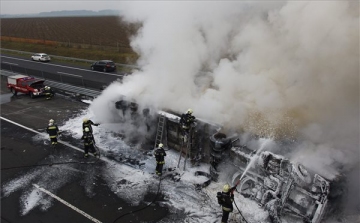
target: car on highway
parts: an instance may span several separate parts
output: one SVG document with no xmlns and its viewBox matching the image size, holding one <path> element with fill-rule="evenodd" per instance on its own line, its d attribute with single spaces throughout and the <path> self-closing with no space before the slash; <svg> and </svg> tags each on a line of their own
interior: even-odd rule
<svg viewBox="0 0 360 223">
<path fill-rule="evenodd" d="M 32 55 L 31 58 L 34 61 L 48 62 L 52 61 L 51 60 L 50 56 L 44 53 L 36 53 Z"/>
<path fill-rule="evenodd" d="M 110 60 L 99 60 L 101 61 L 97 61 L 92 64 L 91 67 L 92 70 L 102 71 L 105 72 L 116 71 L 116 66 L 114 62 Z"/>
</svg>

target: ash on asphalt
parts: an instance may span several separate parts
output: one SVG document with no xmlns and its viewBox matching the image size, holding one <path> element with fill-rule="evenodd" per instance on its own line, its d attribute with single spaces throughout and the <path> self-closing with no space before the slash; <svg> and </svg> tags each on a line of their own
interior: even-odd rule
<svg viewBox="0 0 360 223">
<path fill-rule="evenodd" d="M 137 206 L 132 206 L 114 194 L 101 176 L 100 168 L 103 164 L 101 160 L 91 157 L 87 161 L 92 162 L 96 160 L 96 164 L 71 164 L 44 166 L 35 166 L 51 163 L 55 160 L 65 162 L 70 161 L 84 162 L 83 153 L 60 144 L 54 149 L 42 140 L 32 140 L 36 134 L 23 128 L 1 119 L 1 164 L 2 172 L 1 177 L 2 187 L 8 182 L 22 175 L 31 174 L 38 170 L 41 174 L 21 190 L 16 191 L 6 196 L 2 193 L 1 206 L 2 220 L 9 222 L 22 222 L 26 223 L 39 222 L 51 222 L 55 223 L 66 222 L 91 222 L 91 221 L 58 201 L 52 201 L 51 207 L 44 210 L 39 207 L 33 209 L 24 215 L 20 214 L 23 207 L 22 200 L 25 192 L 33 189 L 31 184 L 41 182 L 47 177 L 52 177 L 56 183 L 60 176 L 51 176 L 48 172 L 60 173 L 67 170 L 69 180 L 59 188 L 49 191 L 99 220 L 103 222 L 112 222 L 120 216 L 125 215 L 116 222 L 158 222 L 178 218 L 173 215 L 169 215 L 168 207 L 162 207 L 158 200 L 148 207 L 149 201 L 156 197 L 151 191 L 146 195 L 146 199 Z M 31 99 L 28 95 L 20 94 L 16 96 L 10 96 L 3 81 L 1 92 L 2 97 L 10 99 L 2 101 L 1 110 L 1 116 L 27 127 L 43 132 L 47 125 L 49 119 L 54 119 L 60 124 L 87 108 L 88 105 L 57 94 L 52 100 L 46 100 L 42 97 Z M 84 181 L 84 172 L 93 174 L 95 185 L 93 192 L 89 194 L 87 190 L 87 185 Z M 69 136 L 65 136 L 61 139 L 81 148 L 82 142 L 73 139 Z M 6 169 L 4 168 L 27 166 L 23 168 Z M 163 196 L 159 195 L 160 202 Z M 81 128 L 81 122 L 78 127 Z M 143 210 L 134 212 L 139 209 Z"/>
</svg>

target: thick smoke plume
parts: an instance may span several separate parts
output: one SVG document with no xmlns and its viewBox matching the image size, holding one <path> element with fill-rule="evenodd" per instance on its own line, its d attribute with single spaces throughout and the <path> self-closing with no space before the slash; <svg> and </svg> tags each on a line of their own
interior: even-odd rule
<svg viewBox="0 0 360 223">
<path fill-rule="evenodd" d="M 115 83 L 94 101 L 91 108 L 99 119 L 110 120 L 113 103 L 119 99 L 120 95 L 124 95 L 139 103 L 143 107 L 150 106 L 160 109 L 169 109 L 180 112 L 192 107 L 195 116 L 222 124 L 227 130 L 244 130 L 271 137 L 295 138 L 299 140 L 298 147 L 290 150 L 290 157 L 329 178 L 336 176 L 340 168 L 346 169 L 359 161 L 359 8 L 358 1 L 294 1 L 277 3 L 263 2 L 212 2 L 118 2 L 123 18 L 130 23 L 142 23 L 141 28 L 131 41 L 132 47 L 140 56 L 138 63 L 141 69 L 126 77 L 122 84 Z"/>
</svg>

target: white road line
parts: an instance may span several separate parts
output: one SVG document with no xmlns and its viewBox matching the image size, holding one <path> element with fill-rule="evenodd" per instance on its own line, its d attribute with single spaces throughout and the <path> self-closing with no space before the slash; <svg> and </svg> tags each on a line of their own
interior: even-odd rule
<svg viewBox="0 0 360 223">
<path fill-rule="evenodd" d="M 7 62 L 2 62 L 2 63 L 14 65 L 18 66 L 18 64 Z"/>
<path fill-rule="evenodd" d="M 89 70 L 78 68 L 66 66 L 54 64 L 43 64 L 45 65 L 54 66 L 66 68 L 77 70 L 88 71 L 93 72 L 100 73 L 113 76 L 123 77 L 124 75 L 115 74 L 109 73 L 100 72 Z M 33 62 L 35 61 L 31 61 L 23 59 L 16 58 L 4 56 L 2 56 L 0 57 L 8 58 L 16 60 L 19 60 L 29 62 Z"/>
<path fill-rule="evenodd" d="M 36 184 L 33 184 L 33 186 L 34 186 L 41 191 L 47 194 L 53 198 L 59 201 L 70 208 L 81 214 L 93 222 L 97 223 L 101 223 L 102 222 L 93 217 L 81 210 L 74 206 L 62 199 L 48 191 Z"/>
<path fill-rule="evenodd" d="M 10 120 L 1 116 L 0 115 L 0 119 L 2 119 L 13 124 L 18 126 L 35 133 L 38 134 L 45 136 L 45 137 L 49 135 L 48 134 L 39 132 L 35 130 L 20 124 Z M 84 150 L 74 146 L 68 143 L 61 140 L 58 140 L 58 142 L 69 147 L 79 151 L 82 152 L 84 152 Z M 91 153 L 90 155 L 92 155 Z"/>
<path fill-rule="evenodd" d="M 77 77 L 82 78 L 82 76 L 78 75 L 71 74 L 63 72 L 57 72 L 57 73 L 66 75 L 73 76 Z"/>
</svg>

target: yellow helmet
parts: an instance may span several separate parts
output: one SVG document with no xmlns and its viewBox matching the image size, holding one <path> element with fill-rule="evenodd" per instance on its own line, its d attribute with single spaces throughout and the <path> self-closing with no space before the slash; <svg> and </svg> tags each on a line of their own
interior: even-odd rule
<svg viewBox="0 0 360 223">
<path fill-rule="evenodd" d="M 87 122 L 88 120 L 88 118 L 84 118 L 83 121 L 83 122 Z"/>
<path fill-rule="evenodd" d="M 193 112 L 193 110 L 192 109 L 188 109 L 187 112 L 188 114 L 192 114 Z"/>
<path fill-rule="evenodd" d="M 159 148 L 163 148 L 164 145 L 161 143 L 159 144 Z"/>
<path fill-rule="evenodd" d="M 49 123 L 53 124 L 51 123 L 54 123 L 54 121 L 55 120 L 51 119 L 50 118 Z"/>
<path fill-rule="evenodd" d="M 88 127 L 87 126 L 84 130 L 85 132 L 89 132 L 90 131 Z"/>
<path fill-rule="evenodd" d="M 231 188 L 229 184 L 225 184 L 223 187 L 223 192 L 225 193 L 229 192 Z"/>
</svg>

